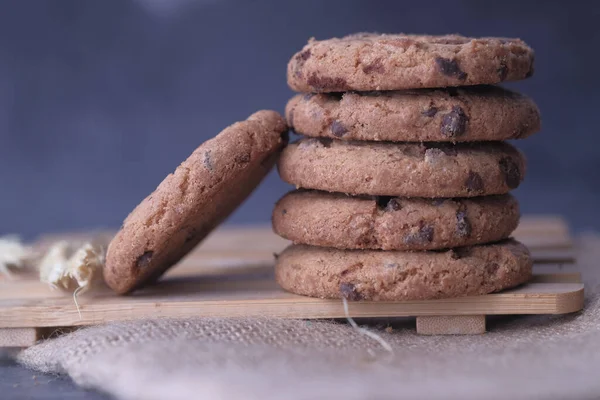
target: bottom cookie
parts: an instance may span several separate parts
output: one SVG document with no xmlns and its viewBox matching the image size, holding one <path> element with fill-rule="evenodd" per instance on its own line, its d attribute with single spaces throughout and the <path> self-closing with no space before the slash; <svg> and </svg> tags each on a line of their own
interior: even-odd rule
<svg viewBox="0 0 600 400">
<path fill-rule="evenodd" d="M 283 289 L 297 294 L 320 298 L 357 300 L 392 301 L 437 299 L 488 294 L 519 285 L 529 280 L 532 274 L 532 260 L 527 247 L 514 240 L 510 239 L 498 243 L 459 248 L 445 251 L 411 252 L 367 250 L 341 250 L 302 245 L 291 245 L 278 256 L 275 271 L 276 280 Z"/>
</svg>

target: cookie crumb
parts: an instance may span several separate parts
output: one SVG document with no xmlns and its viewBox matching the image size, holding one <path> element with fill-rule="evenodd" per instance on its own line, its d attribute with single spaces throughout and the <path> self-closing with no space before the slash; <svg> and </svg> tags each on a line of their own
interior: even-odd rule
<svg viewBox="0 0 600 400">
<path fill-rule="evenodd" d="M 205 167 L 209 172 L 213 172 L 214 171 L 214 167 L 212 158 L 211 154 L 211 150 L 207 150 L 204 154 L 204 158 L 203 163 Z"/>
</svg>

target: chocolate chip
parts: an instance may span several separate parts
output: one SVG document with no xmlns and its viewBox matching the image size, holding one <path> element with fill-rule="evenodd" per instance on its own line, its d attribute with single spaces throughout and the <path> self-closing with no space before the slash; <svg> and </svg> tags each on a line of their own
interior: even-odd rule
<svg viewBox="0 0 600 400">
<path fill-rule="evenodd" d="M 287 210 L 286 209 L 282 209 L 282 215 L 286 215 L 287 214 Z"/>
<path fill-rule="evenodd" d="M 432 106 L 426 110 L 422 112 L 422 115 L 428 117 L 433 117 L 437 114 L 438 110 L 438 108 Z"/>
<path fill-rule="evenodd" d="M 395 198 L 388 196 L 376 196 L 375 199 L 379 208 L 386 211 L 397 211 L 401 209 L 401 205 L 399 201 Z"/>
<path fill-rule="evenodd" d="M 487 275 L 495 275 L 499 268 L 499 265 L 496 263 L 489 263 L 491 264 L 486 264 L 485 269 Z"/>
<path fill-rule="evenodd" d="M 333 78 L 325 76 L 320 76 L 313 72 L 309 77 L 307 81 L 308 85 L 312 87 L 315 91 L 320 92 L 340 92 L 345 90 L 348 82 L 344 79 L 339 77 Z"/>
<path fill-rule="evenodd" d="M 383 66 L 381 58 L 376 58 L 372 63 L 368 64 L 362 66 L 362 69 L 365 74 L 368 74 L 372 72 L 380 73 L 384 73 L 385 71 L 385 67 Z"/>
<path fill-rule="evenodd" d="M 137 269 L 146 269 L 149 265 L 151 261 L 153 255 L 153 251 L 147 251 L 137 258 L 135 265 Z"/>
<path fill-rule="evenodd" d="M 471 256 L 472 252 L 472 247 L 468 246 L 470 247 L 465 247 L 455 248 L 454 251 L 458 254 L 460 258 L 463 258 Z"/>
<path fill-rule="evenodd" d="M 301 52 L 297 54 L 294 58 L 295 59 L 294 72 L 297 77 L 301 77 L 302 75 L 302 70 L 306 61 L 307 60 L 311 57 L 311 53 L 310 48 L 306 50 Z"/>
<path fill-rule="evenodd" d="M 453 259 L 459 259 L 467 257 L 471 255 L 472 248 L 470 247 L 461 247 L 457 248 L 453 248 L 451 251 L 450 257 Z"/>
<path fill-rule="evenodd" d="M 416 232 L 412 232 L 405 236 L 404 243 L 410 245 L 424 245 L 432 242 L 434 233 L 434 228 L 429 225 L 423 225 L 421 222 L 421 225 Z"/>
<path fill-rule="evenodd" d="M 234 159 L 235 162 L 239 164 L 245 164 L 249 162 L 251 158 L 250 155 L 251 154 L 244 153 L 246 154 L 241 154 L 237 155 Z"/>
<path fill-rule="evenodd" d="M 497 71 L 500 81 L 503 81 L 507 78 L 508 74 L 508 70 L 509 72 L 507 65 L 503 63 L 502 62 L 500 66 L 497 70 Z"/>
<path fill-rule="evenodd" d="M 454 59 L 448 59 L 440 57 L 436 57 L 435 61 L 441 73 L 447 76 L 457 77 L 460 80 L 466 80 L 467 74 L 461 70 L 456 60 Z"/>
<path fill-rule="evenodd" d="M 333 135 L 337 137 L 341 137 L 345 135 L 348 131 L 344 125 L 340 122 L 336 120 L 334 121 L 333 121 L 330 128 Z"/>
<path fill-rule="evenodd" d="M 351 283 L 340 283 L 339 289 L 342 296 L 344 298 L 350 301 L 357 301 L 361 300 L 362 296 L 360 294 L 356 289 L 355 285 Z"/>
<path fill-rule="evenodd" d="M 331 145 L 333 141 L 333 139 L 327 138 L 317 138 L 317 140 L 322 146 L 327 148 L 331 147 Z"/>
<path fill-rule="evenodd" d="M 279 254 L 275 252 L 273 252 L 273 256 L 276 261 L 279 257 Z"/>
<path fill-rule="evenodd" d="M 499 162 L 500 170 L 504 176 L 506 184 L 509 188 L 513 189 L 519 186 L 521 179 L 521 173 L 518 165 L 512 158 L 508 157 L 503 157 Z"/>
<path fill-rule="evenodd" d="M 211 172 L 214 170 L 213 160 L 212 159 L 211 154 L 211 150 L 207 150 L 209 151 L 205 151 L 204 156 L 203 165 L 204 163 L 205 168 Z"/>
<path fill-rule="evenodd" d="M 484 190 L 484 184 L 483 180 L 479 174 L 475 172 L 470 171 L 468 176 L 465 182 L 466 189 L 468 193 L 482 193 Z"/>
<path fill-rule="evenodd" d="M 310 49 L 308 49 L 298 54 L 299 61 L 300 60 L 305 61 L 309 59 L 311 57 L 311 53 Z"/>
<path fill-rule="evenodd" d="M 393 198 L 388 203 L 386 207 L 386 211 L 397 211 L 401 209 L 401 205 L 399 201 L 397 199 Z"/>
<path fill-rule="evenodd" d="M 462 108 L 459 106 L 454 106 L 450 112 L 443 117 L 440 127 L 441 134 L 446 137 L 453 137 L 461 135 L 465 132 L 467 124 L 469 119 Z"/>
<path fill-rule="evenodd" d="M 463 238 L 470 237 L 472 229 L 471 225 L 466 216 L 466 209 L 459 209 L 456 214 L 457 223 L 456 228 L 456 232 L 459 238 Z"/>
</svg>

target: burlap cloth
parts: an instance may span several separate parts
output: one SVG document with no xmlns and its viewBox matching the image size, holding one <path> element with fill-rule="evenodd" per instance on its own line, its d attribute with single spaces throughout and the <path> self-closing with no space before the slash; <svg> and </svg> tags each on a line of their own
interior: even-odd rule
<svg viewBox="0 0 600 400">
<path fill-rule="evenodd" d="M 566 316 L 529 316 L 492 318 L 488 323 L 489 333 L 476 336 L 418 336 L 414 331 L 414 321 L 399 320 L 379 321 L 383 325 L 371 324 L 368 329 L 377 333 L 392 346 L 394 354 L 387 353 L 375 340 L 360 334 L 346 323 L 290 320 L 227 319 L 155 320 L 112 324 L 88 328 L 39 344 L 20 353 L 17 359 L 26 366 L 44 372 L 68 374 L 80 385 L 101 390 L 121 399 L 301 399 L 337 398 L 352 399 L 533 399 L 584 399 L 600 397 L 600 271 L 594 264 L 599 257 L 598 238 L 581 241 L 584 250 L 577 269 L 583 273 L 587 298 L 584 312 Z M 384 329 L 390 322 L 394 330 Z"/>
</svg>

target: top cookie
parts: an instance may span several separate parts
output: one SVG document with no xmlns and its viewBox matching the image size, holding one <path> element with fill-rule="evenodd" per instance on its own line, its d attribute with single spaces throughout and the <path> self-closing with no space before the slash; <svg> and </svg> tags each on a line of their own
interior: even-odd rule
<svg viewBox="0 0 600 400">
<path fill-rule="evenodd" d="M 392 34 L 371 34 L 365 33 L 319 41 L 311 39 L 307 45 L 289 61 L 287 74 L 288 84 L 293 90 L 301 92 L 325 92 L 391 90 L 492 84 L 529 78 L 534 72 L 534 51 L 525 43 L 518 39 L 494 38 L 472 38 L 456 35 L 437 36 Z"/>
<path fill-rule="evenodd" d="M 132 211 L 108 247 L 104 276 L 106 283 L 118 293 L 127 293 L 157 278 L 170 267 L 176 263 L 203 239 L 244 201 L 273 166 L 281 149 L 287 141 L 287 126 L 282 116 L 273 111 L 258 111 L 245 121 L 236 123 L 227 128 L 214 138 L 202 144 L 171 174 L 166 177 L 155 190 Z"/>
</svg>

